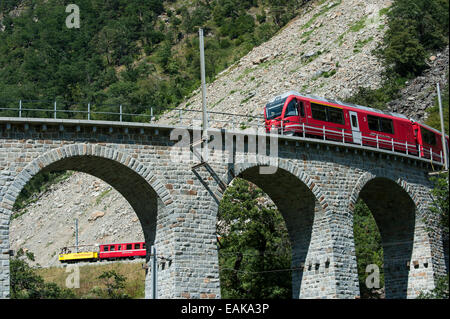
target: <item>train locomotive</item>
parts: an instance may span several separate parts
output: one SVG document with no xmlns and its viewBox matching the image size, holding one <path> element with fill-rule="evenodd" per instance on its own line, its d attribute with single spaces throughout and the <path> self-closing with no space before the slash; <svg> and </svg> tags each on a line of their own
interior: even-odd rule
<svg viewBox="0 0 450 319">
<path fill-rule="evenodd" d="M 449 137 L 445 136 L 445 145 L 442 145 L 442 134 L 437 130 L 400 114 L 380 110 L 372 108 L 310 95 L 303 95 L 295 91 L 290 91 L 276 97 L 267 103 L 264 109 L 265 128 L 267 132 L 277 132 L 284 135 L 323 139 L 355 144 L 398 152 L 429 159 L 440 163 L 444 163 L 443 154 L 443 148 L 446 147 L 448 155 Z"/>
<path fill-rule="evenodd" d="M 71 263 L 84 261 L 87 262 L 92 262 L 110 260 L 117 260 L 141 258 L 145 258 L 146 252 L 145 242 L 132 242 L 130 243 L 116 243 L 112 244 L 90 245 L 66 247 L 63 247 L 59 255 L 59 261 L 62 263 Z"/>
</svg>

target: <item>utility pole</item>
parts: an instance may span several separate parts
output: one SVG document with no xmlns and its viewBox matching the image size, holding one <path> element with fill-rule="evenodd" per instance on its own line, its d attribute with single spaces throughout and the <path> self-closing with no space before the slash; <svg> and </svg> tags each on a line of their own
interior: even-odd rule
<svg viewBox="0 0 450 319">
<path fill-rule="evenodd" d="M 445 135 L 445 130 L 444 125 L 443 114 L 441 98 L 440 89 L 439 83 L 437 83 L 437 88 L 438 98 L 439 108 L 441 127 L 442 141 L 442 145 L 444 160 L 444 167 L 446 172 L 448 169 L 448 162 L 447 155 L 448 157 L 447 151 Z"/>
<path fill-rule="evenodd" d="M 78 254 L 78 219 L 75 219 L 75 229 L 76 241 L 75 246 L 76 244 L 76 251 Z"/>
<path fill-rule="evenodd" d="M 151 246 L 151 267 L 152 285 L 152 289 L 151 293 L 152 299 L 157 299 L 157 261 L 156 250 L 155 246 Z"/>
<path fill-rule="evenodd" d="M 206 93 L 205 72 L 205 67 L 204 48 L 203 29 L 199 28 L 199 32 L 200 58 L 201 77 L 202 93 L 202 105 L 203 111 L 202 116 L 203 134 L 202 138 L 203 140 L 207 140 L 207 131 L 208 127 L 207 120 L 206 97 Z"/>
</svg>

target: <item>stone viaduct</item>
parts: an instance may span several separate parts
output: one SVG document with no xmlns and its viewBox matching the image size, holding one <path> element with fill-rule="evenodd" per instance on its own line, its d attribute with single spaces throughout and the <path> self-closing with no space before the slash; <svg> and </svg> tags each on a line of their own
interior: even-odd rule
<svg viewBox="0 0 450 319">
<path fill-rule="evenodd" d="M 292 268 L 300 268 L 293 273 L 293 298 L 356 298 L 360 295 L 353 232 L 353 207 L 358 198 L 362 198 L 372 211 L 381 233 L 383 243 L 386 298 L 415 298 L 419 291 L 434 288 L 437 277 L 449 272 L 437 216 L 429 211 L 432 203 L 428 173 L 433 167 L 428 161 L 408 155 L 335 142 L 293 137 L 278 137 L 277 157 L 270 156 L 270 149 L 254 154 L 254 145 L 274 145 L 270 137 L 217 130 L 209 130 L 215 142 L 208 160 L 210 167 L 226 186 L 237 176 L 257 184 L 268 194 L 284 217 L 292 243 Z M 220 288 L 216 228 L 218 207 L 223 191 L 204 165 L 191 169 L 198 161 L 195 156 L 183 159 L 183 155 L 191 155 L 190 151 L 180 147 L 179 140 L 197 135 L 196 129 L 178 130 L 171 126 L 138 123 L 14 118 L 0 118 L 0 298 L 10 297 L 9 248 L 9 226 L 12 207 L 23 186 L 36 174 L 41 171 L 75 170 L 91 174 L 103 180 L 119 191 L 130 203 L 139 218 L 148 247 L 154 245 L 159 256 L 157 281 L 159 298 L 220 298 Z M 149 266 L 146 281 L 146 297 L 150 296 L 151 279 Z M 266 174 L 260 169 L 275 168 L 272 173 Z M 232 152 L 227 152 L 229 143 L 233 143 Z M 244 145 L 242 153 L 236 145 Z"/>
</svg>

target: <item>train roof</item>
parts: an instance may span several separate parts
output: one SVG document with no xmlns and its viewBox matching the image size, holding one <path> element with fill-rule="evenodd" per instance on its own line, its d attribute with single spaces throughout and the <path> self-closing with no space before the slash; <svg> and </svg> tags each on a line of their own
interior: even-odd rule
<svg viewBox="0 0 450 319">
<path fill-rule="evenodd" d="M 294 95 L 302 97 L 316 100 L 328 103 L 331 103 L 343 105 L 350 107 L 357 108 L 363 110 L 381 114 L 384 115 L 393 116 L 409 120 L 409 118 L 401 114 L 390 112 L 359 105 L 326 98 L 320 97 L 314 95 L 306 94 L 302 94 L 296 91 L 292 90 L 275 97 L 268 102 L 271 103 L 279 99 L 285 98 L 291 95 Z"/>
<path fill-rule="evenodd" d="M 113 243 L 99 244 L 100 246 L 111 245 L 118 245 L 129 244 L 142 243 L 146 243 L 143 241 L 137 241 L 135 242 L 119 242 Z"/>
</svg>

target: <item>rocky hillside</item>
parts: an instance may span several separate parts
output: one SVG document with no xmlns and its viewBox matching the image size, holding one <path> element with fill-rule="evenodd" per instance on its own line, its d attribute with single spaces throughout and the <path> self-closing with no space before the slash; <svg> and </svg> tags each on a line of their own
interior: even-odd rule
<svg viewBox="0 0 450 319">
<path fill-rule="evenodd" d="M 399 98 L 391 102 L 387 105 L 387 109 L 395 112 L 403 114 L 411 118 L 421 121 L 426 121 L 428 114 L 426 111 L 430 106 L 432 106 L 437 95 L 436 83 L 440 84 L 441 93 L 443 91 L 448 83 L 449 63 L 449 47 L 447 46 L 443 51 L 431 56 L 428 62 L 430 68 L 425 71 L 422 75 L 407 83 L 406 87 L 401 90 Z"/>
<path fill-rule="evenodd" d="M 354 93 L 358 87 L 376 88 L 380 86 L 382 65 L 372 53 L 383 37 L 385 30 L 387 9 L 392 3 L 388 0 L 374 0 L 369 2 L 357 0 L 331 0 L 327 1 L 317 1 L 306 7 L 298 16 L 267 42 L 255 48 L 240 60 L 219 74 L 214 82 L 207 84 L 207 108 L 212 111 L 251 115 L 260 115 L 264 104 L 273 97 L 288 90 L 296 90 L 300 92 L 337 99 L 345 99 Z M 202 91 L 198 90 L 179 107 L 194 110 L 201 110 Z M 179 113 L 174 111 L 161 118 L 160 122 L 176 124 L 179 120 Z M 232 117 L 221 118 L 229 123 L 209 123 L 214 127 L 228 126 Z M 201 118 L 197 112 L 184 112 L 183 118 Z M 220 119 L 211 114 L 210 119 Z M 205 43 L 209 42 L 206 36 Z"/>
</svg>

